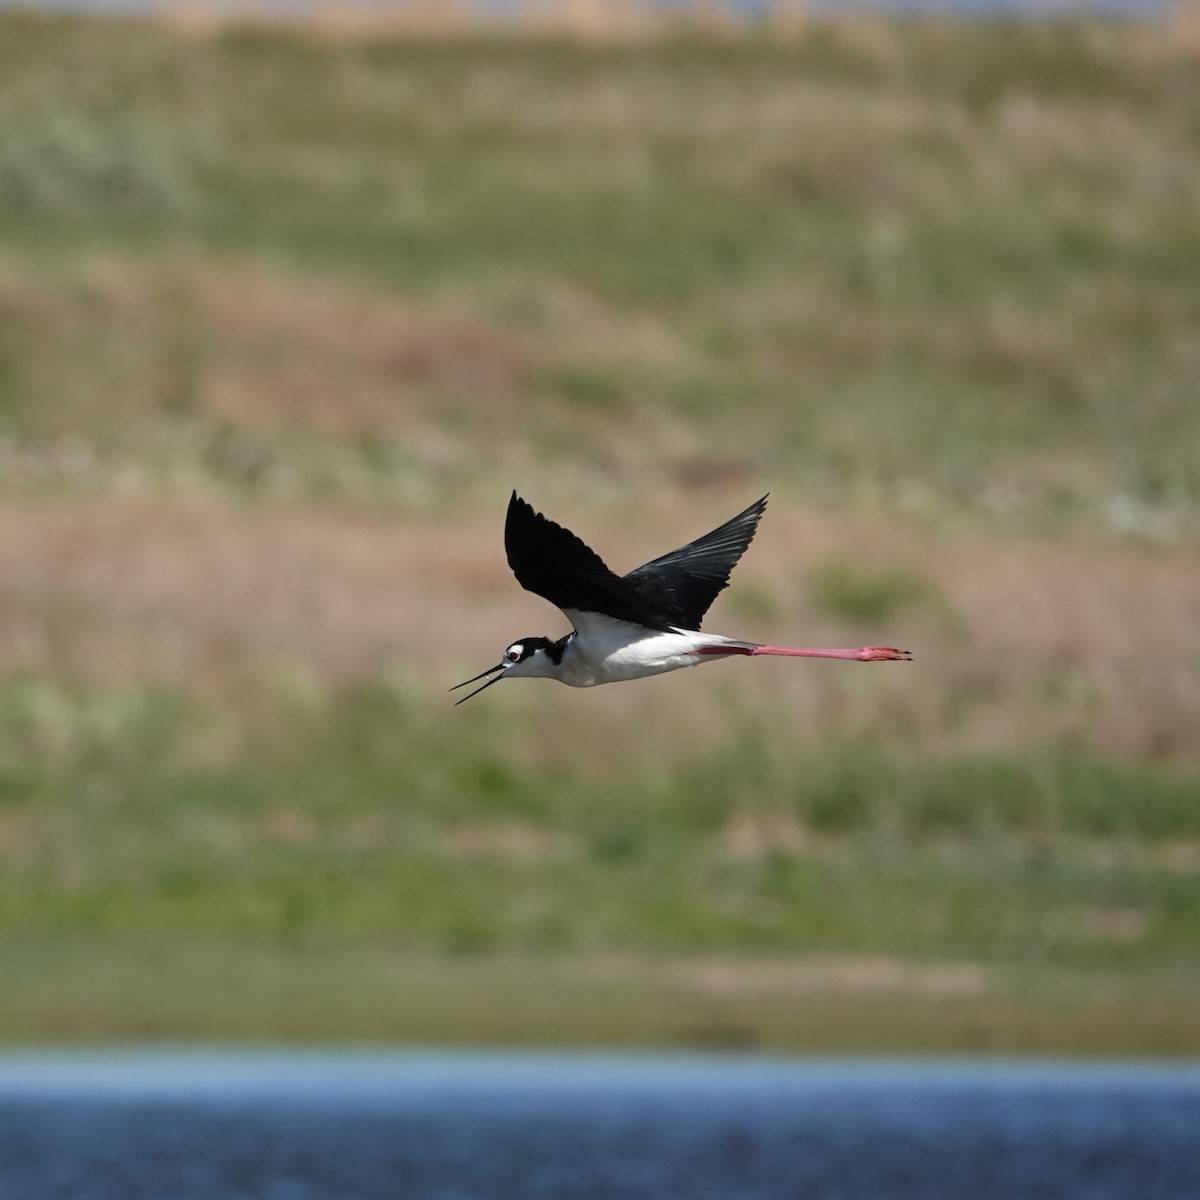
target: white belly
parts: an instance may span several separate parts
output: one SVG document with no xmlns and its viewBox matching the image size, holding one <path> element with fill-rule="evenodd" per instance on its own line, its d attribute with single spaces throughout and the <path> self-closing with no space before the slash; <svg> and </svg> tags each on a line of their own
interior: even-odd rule
<svg viewBox="0 0 1200 1200">
<path fill-rule="evenodd" d="M 663 632 L 647 631 L 639 626 L 592 613 L 567 612 L 576 628 L 576 635 L 567 645 L 562 659 L 561 680 L 571 686 L 585 687 L 612 682 L 631 680 L 717 660 L 720 656 L 698 654 L 699 647 L 719 643 L 725 639 L 711 635 L 685 631 Z"/>
</svg>

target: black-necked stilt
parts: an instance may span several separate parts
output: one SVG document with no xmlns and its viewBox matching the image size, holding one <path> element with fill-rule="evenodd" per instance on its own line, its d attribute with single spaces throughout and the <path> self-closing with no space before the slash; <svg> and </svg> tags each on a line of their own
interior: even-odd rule
<svg viewBox="0 0 1200 1200">
<path fill-rule="evenodd" d="M 731 656 L 775 655 L 839 659 L 864 662 L 912 659 L 910 652 L 874 645 L 858 649 L 814 649 L 771 646 L 700 632 L 700 622 L 751 541 L 768 500 L 764 497 L 715 530 L 620 577 L 574 534 L 536 511 L 513 491 L 508 508 L 504 537 L 508 562 L 521 586 L 557 605 L 575 628 L 563 638 L 525 637 L 508 646 L 500 663 L 455 687 L 490 678 L 458 704 L 507 676 L 552 678 L 576 688 L 635 679 Z"/>
</svg>

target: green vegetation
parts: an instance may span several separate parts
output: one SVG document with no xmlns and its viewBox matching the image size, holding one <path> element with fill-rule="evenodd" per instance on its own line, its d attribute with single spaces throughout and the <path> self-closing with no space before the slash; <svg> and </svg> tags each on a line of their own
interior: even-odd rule
<svg viewBox="0 0 1200 1200">
<path fill-rule="evenodd" d="M 877 625 L 895 619 L 907 610 L 922 608 L 936 612 L 945 611 L 946 603 L 931 584 L 908 568 L 896 567 L 884 569 L 860 567 L 851 562 L 835 559 L 818 564 L 810 573 L 810 583 L 818 609 L 841 620 Z"/>
<path fill-rule="evenodd" d="M 1194 331 L 1200 324 L 1200 102 L 1193 63 L 1172 57 L 1143 29 L 1093 23 L 829 23 L 792 42 L 758 38 L 603 46 L 521 40 L 322 41 L 299 33 L 235 30 L 197 40 L 148 24 L 4 15 L 0 20 L 0 307 L 9 334 L 6 433 L 38 464 L 6 473 L 8 489 L 47 479 L 93 488 L 134 473 L 177 485 L 201 480 L 258 494 L 431 503 L 494 484 L 483 458 L 505 484 L 533 440 L 553 454 L 581 497 L 601 481 L 633 482 L 639 445 L 671 476 L 697 456 L 744 464 L 800 500 L 1029 529 L 1090 528 L 1165 540 L 1196 536 L 1200 493 Z M 458 453 L 409 438 L 415 422 L 452 432 Z"/>
<path fill-rule="evenodd" d="M 554 1045 L 609 1044 L 685 1047 L 719 1051 L 765 1049 L 888 1053 L 900 1048 L 938 1053 L 1196 1054 L 1197 1028 L 1181 1016 L 1194 1003 L 1194 976 L 1187 973 L 1065 975 L 1046 969 L 1016 974 L 998 982 L 974 967 L 821 957 L 795 964 L 745 954 L 732 962 L 696 957 L 551 953 L 435 955 L 364 944 L 111 939 L 0 939 L 6 971 L 0 996 L 4 1027 L 44 1041 L 190 1037 L 218 1041 L 275 1038 L 327 1041 L 336 1036 L 378 1044 L 383 1038 L 433 1043 Z"/>
<path fill-rule="evenodd" d="M 831 21 L 796 36 L 684 37 L 605 45 L 517 38 L 333 39 L 263 27 L 184 37 L 165 25 L 0 13 L 0 960 L 0 1038 L 279 1036 L 1196 1053 L 1200 957 L 1200 571 L 1200 80 L 1146 29 L 1094 22 Z M 743 661 L 609 695 L 507 684 L 454 711 L 442 689 L 482 666 L 473 655 L 551 617 L 508 578 L 498 541 L 500 505 L 514 484 L 598 545 L 662 552 L 656 532 L 676 520 L 681 542 L 770 488 L 772 509 L 713 627 L 774 641 L 912 646 L 912 668 Z"/>
<path fill-rule="evenodd" d="M 425 691 L 384 681 L 328 693 L 288 681 L 262 682 L 220 705 L 144 688 L 105 690 L 11 678 L 5 689 L 1 943 L 30 967 L 0 988 L 0 1020 L 32 1033 L 69 1035 L 78 1000 L 37 1013 L 38 973 L 83 970 L 82 938 L 117 953 L 76 1032 L 123 1037 L 178 1022 L 196 1034 L 329 1036 L 352 1011 L 351 1032 L 538 1039 L 526 1006 L 546 982 L 541 1005 L 583 1004 L 576 1014 L 546 1017 L 542 1033 L 553 1040 L 615 1039 L 815 1045 L 835 1034 L 847 1045 L 989 1046 L 1195 1050 L 1195 1028 L 1183 1011 L 1156 1004 L 1153 1022 L 1119 1026 L 1147 996 L 1146 969 L 1169 990 L 1190 986 L 1200 919 L 1193 847 L 1200 843 L 1200 772 L 1118 764 L 1077 750 L 1047 748 L 1023 763 L 977 756 L 934 764 L 860 740 L 829 747 L 787 745 L 781 729 L 744 731 L 701 752 L 668 752 L 668 762 L 632 753 L 605 772 L 573 760 L 568 747 L 528 745 L 529 709 L 518 702 L 449 723 Z M 816 996 L 802 1014 L 789 1011 L 789 986 L 741 984 L 757 957 L 798 950 L 883 964 L 884 984 L 852 988 L 838 1019 L 838 973 L 816 970 L 801 990 Z M 682 985 L 683 1007 L 664 1016 L 662 983 L 638 990 L 634 968 L 604 973 L 614 951 L 647 965 L 722 955 L 735 998 L 705 1002 L 703 985 Z M 226 998 L 257 997 L 249 1013 L 225 1021 L 217 982 L 189 998 L 171 997 L 172 975 L 127 1009 L 115 994 L 165 961 L 181 979 L 232 958 Z M 938 1034 L 920 980 L 946 962 L 976 963 L 963 1010 Z M 498 995 L 486 1018 L 469 1005 L 439 1026 L 436 1016 L 454 979 L 474 974 Z M 1067 1029 L 1048 996 L 1109 988 L 1096 1028 Z M 316 963 L 331 954 L 361 980 L 368 997 L 322 1007 L 335 984 Z M 277 973 L 297 980 L 301 999 L 284 1015 Z M 586 994 L 589 980 L 618 994 L 616 1016 Z M 889 1032 L 853 1026 L 897 1007 Z M 399 1015 L 384 1015 L 387 986 L 399 989 Z M 250 946 L 273 964 L 254 974 Z M 900 962 L 912 963 L 905 981 L 891 979 Z M 472 969 L 453 965 L 463 955 L 483 960 Z"/>
</svg>

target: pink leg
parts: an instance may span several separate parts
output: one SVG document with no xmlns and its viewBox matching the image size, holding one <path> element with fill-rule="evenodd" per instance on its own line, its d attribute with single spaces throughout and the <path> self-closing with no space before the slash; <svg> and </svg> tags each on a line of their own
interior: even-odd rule
<svg viewBox="0 0 1200 1200">
<path fill-rule="evenodd" d="M 911 652 L 890 647 L 873 646 L 856 649 L 815 649 L 782 647 L 759 645 L 750 647 L 725 647 L 717 646 L 702 648 L 699 653 L 712 654 L 769 655 L 837 659 L 866 662 L 879 661 L 912 660 Z"/>
<path fill-rule="evenodd" d="M 778 647 L 762 645 L 752 649 L 751 655 L 774 655 L 819 658 L 841 659 L 865 662 L 900 660 L 911 660 L 912 656 L 911 652 L 890 647 L 872 646 L 856 649 L 813 649 Z"/>
</svg>

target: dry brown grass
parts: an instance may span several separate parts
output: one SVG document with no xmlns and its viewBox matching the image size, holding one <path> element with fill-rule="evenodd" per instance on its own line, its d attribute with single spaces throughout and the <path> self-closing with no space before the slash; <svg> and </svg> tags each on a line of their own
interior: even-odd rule
<svg viewBox="0 0 1200 1200">
<path fill-rule="evenodd" d="M 917 964 L 880 956 L 811 955 L 803 960 L 695 959 L 667 964 L 664 971 L 668 983 L 704 994 L 725 997 L 770 994 L 800 997 L 827 990 L 850 993 L 889 992 L 944 996 L 979 994 L 995 986 L 990 972 L 978 964 L 965 962 L 925 962 Z"/>
<path fill-rule="evenodd" d="M 99 340 L 122 373 L 122 404 L 147 408 L 181 401 L 241 427 L 293 426 L 332 436 L 403 435 L 432 415 L 431 408 L 465 396 L 488 398 L 479 410 L 501 420 L 522 384 L 549 355 L 531 339 L 470 312 L 415 306 L 326 283 L 293 281 L 254 267 L 220 267 L 189 263 L 149 269 L 128 262 L 99 258 L 86 262 L 69 286 L 43 286 L 22 277 L 0 277 L 0 312 L 49 351 Z"/>
<path fill-rule="evenodd" d="M 916 666 L 864 674 L 773 664 L 758 672 L 712 673 L 688 686 L 670 678 L 645 683 L 636 698 L 649 713 L 669 692 L 699 729 L 727 687 L 751 689 L 806 714 L 806 722 L 853 722 L 890 709 L 914 735 L 977 750 L 1077 730 L 1108 749 L 1171 757 L 1200 754 L 1200 571 L 1191 553 L 1170 555 L 1104 545 L 946 539 L 904 524 L 871 523 L 776 503 L 710 625 L 731 633 L 813 643 L 887 638 L 914 646 Z M 561 632 L 562 618 L 514 583 L 501 553 L 501 497 L 494 512 L 425 517 L 311 508 L 245 508 L 215 500 L 133 496 L 78 502 L 8 502 L 0 508 L 0 665 L 125 680 L 152 679 L 209 689 L 257 664 L 296 663 L 330 681 L 362 678 L 389 666 L 414 672 L 435 691 L 471 666 L 487 665 L 511 636 Z M 874 564 L 906 564 L 919 569 L 946 602 L 943 613 L 901 615 L 881 629 L 848 628 L 816 610 L 806 584 L 806 567 L 833 556 Z M 746 497 L 718 489 L 686 503 L 659 497 L 640 526 L 625 511 L 556 514 L 581 531 L 620 568 L 713 525 Z M 603 691 L 587 698 L 601 744 L 609 720 L 628 721 L 629 694 L 614 700 Z M 739 589 L 773 597 L 774 615 L 738 615 Z"/>
<path fill-rule="evenodd" d="M 397 36 L 441 39 L 502 32 L 528 37 L 568 38 L 590 43 L 629 42 L 677 35 L 727 37 L 741 33 L 751 22 L 743 11 L 721 0 L 696 0 L 668 7 L 645 0 L 521 0 L 506 6 L 461 0 L 315 0 L 290 7 L 272 0 L 233 3 L 229 0 L 156 0 L 154 10 L 163 19 L 186 32 L 204 34 L 238 24 L 301 24 L 327 37 Z M 807 25 L 804 0 L 777 0 L 768 6 L 766 18 L 752 21 L 779 36 L 795 36 Z"/>
<path fill-rule="evenodd" d="M 529 377 L 537 353 L 531 343 L 514 332 L 462 314 L 429 312 L 323 287 L 290 288 L 268 275 L 256 274 L 235 280 L 201 271 L 192 281 L 192 296 L 201 330 L 224 351 L 203 385 L 203 402 L 237 424 L 295 422 L 332 435 L 405 432 L 422 399 L 439 393 L 486 394 L 492 404 L 511 403 L 519 386 Z"/>
<path fill-rule="evenodd" d="M 1195 0 L 1176 0 L 1171 7 L 1171 15 L 1165 26 L 1165 37 L 1168 54 L 1192 61 L 1200 60 L 1200 4 Z"/>
<path fill-rule="evenodd" d="M 154 0 L 153 12 L 168 25 L 190 36 L 209 36 L 231 27 L 284 25 L 303 28 L 325 39 L 340 40 L 380 37 L 439 41 L 501 35 L 574 41 L 586 44 L 633 44 L 676 37 L 726 39 L 753 34 L 783 41 L 805 37 L 815 29 L 835 26 L 854 46 L 885 49 L 892 41 L 884 19 L 870 12 L 832 12 L 813 7 L 807 0 L 770 0 L 753 16 L 727 0 L 676 0 L 668 6 L 648 0 L 515 0 L 502 6 L 474 0 L 315 0 L 289 5 L 280 0 Z M 1125 36 L 1132 51 L 1140 56 L 1195 58 L 1198 42 L 1196 0 L 1174 0 L 1168 20 L 1160 24 L 1131 25 Z M 1068 0 L 1050 0 L 1041 7 L 1049 15 L 1086 11 Z M 38 7 L 36 0 L 27 0 L 27 7 Z"/>
</svg>

